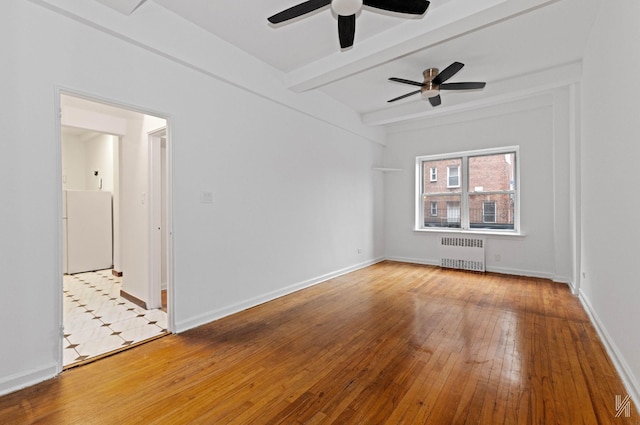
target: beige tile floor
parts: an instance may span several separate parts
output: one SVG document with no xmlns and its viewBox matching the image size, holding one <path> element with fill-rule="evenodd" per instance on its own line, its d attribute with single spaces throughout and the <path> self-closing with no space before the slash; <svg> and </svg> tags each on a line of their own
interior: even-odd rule
<svg viewBox="0 0 640 425">
<path fill-rule="evenodd" d="M 63 365 L 67 366 L 120 349 L 167 332 L 167 314 L 161 310 L 146 310 L 119 296 L 123 278 L 113 276 L 111 269 L 102 271 L 82 273 L 63 276 L 64 304 L 64 336 Z"/>
</svg>

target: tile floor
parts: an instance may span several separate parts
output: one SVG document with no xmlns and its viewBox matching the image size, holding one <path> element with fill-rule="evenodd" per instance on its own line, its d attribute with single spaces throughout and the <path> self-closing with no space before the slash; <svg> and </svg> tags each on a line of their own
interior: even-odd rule
<svg viewBox="0 0 640 425">
<path fill-rule="evenodd" d="M 64 304 L 64 353 L 63 365 L 66 366 L 122 348 L 167 332 L 167 314 L 161 310 L 146 310 L 119 296 L 123 278 L 113 276 L 111 270 L 82 273 L 63 276 Z"/>
</svg>

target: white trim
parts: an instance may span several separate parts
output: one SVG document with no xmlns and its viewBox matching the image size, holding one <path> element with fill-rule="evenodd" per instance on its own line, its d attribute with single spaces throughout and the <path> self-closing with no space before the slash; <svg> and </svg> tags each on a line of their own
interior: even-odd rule
<svg viewBox="0 0 640 425">
<path fill-rule="evenodd" d="M 624 385 L 635 405 L 637 410 L 640 405 L 640 385 L 634 376 L 630 368 L 611 337 L 583 291 L 579 290 L 578 297 L 587 313 L 597 332 Z"/>
<path fill-rule="evenodd" d="M 56 316 L 59 332 L 54 348 L 56 353 L 56 367 L 53 375 L 61 372 L 63 368 L 64 358 L 64 346 L 63 342 L 64 336 L 64 256 L 63 198 L 62 165 L 62 139 L 61 128 L 62 114 L 61 101 L 62 89 L 57 85 L 54 89 L 54 130 L 56 178 L 52 182 L 57 204 L 55 215 L 57 236 L 56 250 L 56 262 L 54 266 L 54 271 L 56 278 Z M 3 391 L 3 387 L 0 384 L 0 395 Z"/>
<path fill-rule="evenodd" d="M 438 260 L 423 259 L 403 257 L 396 257 L 390 256 L 392 257 L 386 257 L 385 260 L 406 263 L 433 266 L 440 267 L 440 261 Z"/>
<path fill-rule="evenodd" d="M 559 278 L 550 273 L 539 272 L 535 271 L 513 268 L 508 268 L 491 266 L 484 269 L 488 272 L 517 276 L 521 276 L 546 279 L 559 283 L 567 283 L 563 278 Z M 422 258 L 422 259 L 403 257 L 386 257 L 385 260 L 401 262 L 406 263 L 426 265 L 440 267 L 440 261 L 436 259 L 432 259 Z"/>
<path fill-rule="evenodd" d="M 57 363 L 51 363 L 47 366 L 7 376 L 0 380 L 0 396 L 2 396 L 39 383 L 55 377 L 59 372 L 58 364 Z"/>
<path fill-rule="evenodd" d="M 578 295 L 581 285 L 582 261 L 582 253 L 581 249 L 582 241 L 582 237 L 581 190 L 582 192 L 581 184 L 582 180 L 581 175 L 581 132 L 580 121 L 581 117 L 580 102 L 581 87 L 579 82 L 570 85 L 569 113 L 570 113 L 569 129 L 570 133 L 569 142 L 569 160 L 570 209 L 570 220 L 571 232 L 570 232 L 572 271 L 573 282 L 572 286 L 574 294 Z"/>
<path fill-rule="evenodd" d="M 384 256 L 360 263 L 304 281 L 273 291 L 233 304 L 229 306 L 208 312 L 177 323 L 175 327 L 176 332 L 182 332 L 211 322 L 256 306 L 276 299 L 340 276 L 378 263 L 385 260 Z"/>
<path fill-rule="evenodd" d="M 148 166 L 148 201 L 147 205 L 149 220 L 148 248 L 149 256 L 148 262 L 149 270 L 149 280 L 148 284 L 149 296 L 148 302 L 152 308 L 161 308 L 161 291 L 170 286 L 168 282 L 162 282 L 162 262 L 167 266 L 167 281 L 170 280 L 168 255 L 170 242 L 169 235 L 171 228 L 168 213 L 168 207 L 166 208 L 167 214 L 166 223 L 162 223 L 161 218 L 164 201 L 168 206 L 168 190 L 162 194 L 162 168 L 166 173 L 167 189 L 171 184 L 168 171 L 169 155 L 168 156 L 170 142 L 168 128 L 170 124 L 166 119 L 164 127 L 147 132 Z M 167 142 L 167 158 L 163 165 L 161 158 L 161 140 L 164 136 Z M 167 245 L 166 257 L 162 259 L 162 240 L 163 232 L 166 239 Z"/>
<path fill-rule="evenodd" d="M 517 237 L 525 237 L 527 233 L 521 232 L 516 232 L 508 230 L 494 230 L 490 231 L 479 229 L 472 229 L 468 230 L 456 228 L 449 228 L 443 227 L 441 228 L 434 227 L 430 228 L 415 228 L 411 231 L 422 233 L 451 233 L 465 235 L 469 234 L 482 235 L 495 236 L 502 237 L 500 236 Z"/>
</svg>

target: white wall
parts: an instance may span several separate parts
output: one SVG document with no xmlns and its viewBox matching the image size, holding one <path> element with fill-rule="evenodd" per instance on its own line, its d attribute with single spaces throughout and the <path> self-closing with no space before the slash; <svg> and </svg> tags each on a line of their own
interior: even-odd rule
<svg viewBox="0 0 640 425">
<path fill-rule="evenodd" d="M 0 322 L 13 324 L 5 329 L 4 339 L 22 341 L 10 351 L 3 350 L 0 365 L 0 394 L 55 375 L 61 365 L 61 254 L 60 157 L 56 109 L 56 88 L 72 90 L 152 111 L 161 111 L 171 122 L 170 146 L 173 235 L 173 318 L 179 331 L 304 286 L 340 272 L 369 263 L 382 256 L 382 177 L 370 169 L 381 162 L 382 148 L 349 128 L 333 124 L 240 88 L 72 20 L 30 1 L 6 0 L 0 18 L 3 77 L 0 81 L 0 126 L 4 129 L 0 158 L 1 197 L 0 214 L 8 224 L 0 244 L 0 266 L 4 283 L 0 300 Z M 200 191 L 213 192 L 213 204 L 200 204 Z M 267 89 L 284 94 L 287 89 L 273 86 Z M 227 64 L 223 53 L 215 58 Z"/>
<path fill-rule="evenodd" d="M 148 133 L 165 127 L 168 123 L 163 119 L 138 113 L 138 119 L 128 119 L 126 134 L 121 138 L 120 151 L 120 198 L 119 207 L 120 229 L 121 267 L 119 271 L 123 272 L 122 289 L 127 293 L 132 295 L 150 305 L 151 295 L 149 268 L 149 233 L 150 225 L 149 202 L 149 138 Z"/>
<path fill-rule="evenodd" d="M 114 140 L 117 144 L 117 137 L 110 135 L 100 134 L 85 141 L 86 151 L 86 165 L 88 173 L 87 178 L 86 190 L 97 190 L 113 192 L 114 186 L 114 150 L 113 148 Z M 93 171 L 99 171 L 96 177 Z"/>
<path fill-rule="evenodd" d="M 113 192 L 114 188 L 114 140 L 116 144 L 118 138 L 110 135 L 95 133 L 90 133 L 81 137 L 73 135 L 66 135 L 63 131 L 62 142 L 62 164 L 63 188 L 69 190 L 99 190 Z M 94 171 L 98 171 L 98 176 L 94 176 Z M 103 186 L 100 187 L 100 180 Z"/>
<path fill-rule="evenodd" d="M 87 171 L 86 162 L 86 152 L 85 145 L 79 137 L 74 135 L 66 135 L 62 137 L 62 169 L 63 189 L 68 190 L 86 190 L 86 175 Z"/>
<path fill-rule="evenodd" d="M 581 296 L 592 313 L 637 406 L 640 402 L 640 285 L 638 281 L 638 263 L 640 228 L 637 224 L 640 199 L 637 195 L 638 181 L 638 162 L 640 158 L 640 109 L 637 102 L 640 97 L 640 81 L 637 77 L 640 61 L 636 46 L 640 36 L 640 3 L 628 0 L 602 3 L 585 52 L 582 98 L 582 205 L 582 267 Z M 604 84 L 605 90 L 595 89 Z"/>
<path fill-rule="evenodd" d="M 486 264 L 487 270 L 513 274 L 544 277 L 567 283 L 571 281 L 571 253 L 569 239 L 569 147 L 568 132 L 557 129 L 568 126 L 567 120 L 555 120 L 557 114 L 565 114 L 558 105 L 565 105 L 569 90 L 563 89 L 555 93 L 543 94 L 527 99 L 468 112 L 442 116 L 394 126 L 390 133 L 385 155 L 385 166 L 404 169 L 403 171 L 387 173 L 385 184 L 386 208 L 385 212 L 386 256 L 397 260 L 439 265 L 438 239 L 442 233 L 413 232 L 415 204 L 415 157 L 420 156 L 516 145 L 520 146 L 521 231 L 525 236 L 486 236 Z"/>
</svg>

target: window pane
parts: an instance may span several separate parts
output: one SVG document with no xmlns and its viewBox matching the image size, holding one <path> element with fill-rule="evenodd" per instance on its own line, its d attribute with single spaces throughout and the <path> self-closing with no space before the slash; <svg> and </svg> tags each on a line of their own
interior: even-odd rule
<svg viewBox="0 0 640 425">
<path fill-rule="evenodd" d="M 460 228 L 460 213 L 461 195 L 432 195 L 434 196 L 425 195 L 423 204 L 424 212 L 424 227 L 441 227 Z M 433 215 L 434 211 L 437 214 Z"/>
<path fill-rule="evenodd" d="M 423 194 L 446 193 L 459 193 L 460 191 L 459 182 L 461 177 L 459 172 L 462 161 L 460 158 L 451 159 L 427 161 L 422 161 L 422 172 Z M 456 171 L 458 184 L 454 187 L 450 187 L 449 180 L 450 180 L 449 167 L 453 167 Z M 432 173 L 437 177 L 438 173 L 441 176 L 447 176 L 447 179 L 443 178 L 433 180 L 431 179 Z"/>
<path fill-rule="evenodd" d="M 496 221 L 496 203 L 493 201 L 488 201 L 483 202 L 483 222 L 486 223 L 495 223 Z"/>
<path fill-rule="evenodd" d="M 430 181 L 433 182 L 437 181 L 437 168 L 433 167 L 431 167 L 430 170 Z"/>
<path fill-rule="evenodd" d="M 437 211 L 438 204 L 437 202 L 431 201 L 430 204 L 430 215 L 436 217 L 438 216 L 438 209 Z"/>
<path fill-rule="evenodd" d="M 515 215 L 514 205 L 515 204 L 514 194 L 477 194 L 469 194 L 469 216 L 471 228 L 500 229 L 514 229 Z"/>
<path fill-rule="evenodd" d="M 455 165 L 449 165 L 448 168 L 448 187 L 459 187 L 460 185 L 459 173 L 460 167 Z"/>
<path fill-rule="evenodd" d="M 494 155 L 474 156 L 470 157 L 468 162 L 469 172 L 469 192 L 504 191 L 514 190 L 515 186 L 515 153 L 503 153 Z"/>
</svg>

